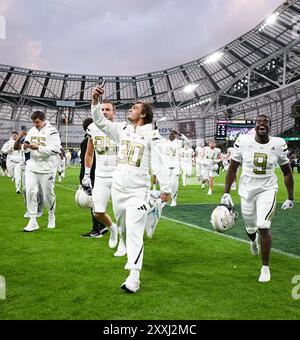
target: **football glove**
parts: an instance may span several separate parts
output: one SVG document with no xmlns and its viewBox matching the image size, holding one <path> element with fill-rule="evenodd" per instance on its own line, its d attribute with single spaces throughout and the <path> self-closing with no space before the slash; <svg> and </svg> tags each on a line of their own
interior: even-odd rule
<svg viewBox="0 0 300 340">
<path fill-rule="evenodd" d="M 233 201 L 230 194 L 226 193 L 222 196 L 221 201 L 221 203 L 222 205 L 231 206 L 233 207 L 234 206 Z"/>
<path fill-rule="evenodd" d="M 291 200 L 287 199 L 283 204 L 281 208 L 282 210 L 286 210 L 291 209 L 294 207 L 294 202 Z"/>
<path fill-rule="evenodd" d="M 89 175 L 85 175 L 82 181 L 82 185 L 83 187 L 92 188 L 92 184 L 91 179 Z"/>
</svg>

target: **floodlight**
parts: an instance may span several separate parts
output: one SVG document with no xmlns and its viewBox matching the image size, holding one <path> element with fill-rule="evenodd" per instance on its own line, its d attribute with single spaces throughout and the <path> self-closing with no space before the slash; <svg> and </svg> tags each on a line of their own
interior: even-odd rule
<svg viewBox="0 0 300 340">
<path fill-rule="evenodd" d="M 275 23 L 279 14 L 277 11 L 276 13 L 274 13 L 271 15 L 266 19 L 266 23 L 267 25 L 271 25 Z"/>
<path fill-rule="evenodd" d="M 215 52 L 215 53 L 206 58 L 205 62 L 206 64 L 210 64 L 218 61 L 224 54 L 225 53 L 218 51 L 220 52 Z"/>
<path fill-rule="evenodd" d="M 191 93 L 199 86 L 195 84 L 189 84 L 185 86 L 183 90 L 183 92 L 187 93 Z"/>
</svg>

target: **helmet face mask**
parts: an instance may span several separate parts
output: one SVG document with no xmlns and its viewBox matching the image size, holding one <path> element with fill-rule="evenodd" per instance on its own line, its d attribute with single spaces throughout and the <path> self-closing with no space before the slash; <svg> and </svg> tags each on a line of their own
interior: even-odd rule
<svg viewBox="0 0 300 340">
<path fill-rule="evenodd" d="M 89 209 L 93 207 L 92 195 L 91 194 L 91 189 L 87 189 L 81 186 L 80 185 L 75 195 L 75 200 L 77 204 L 80 208 L 87 209 Z"/>
<path fill-rule="evenodd" d="M 210 221 L 215 231 L 222 233 L 229 231 L 234 226 L 235 222 L 238 217 L 238 213 L 237 212 L 233 206 L 221 205 L 220 205 L 216 207 L 212 213 L 211 217 L 211 221 Z"/>
</svg>

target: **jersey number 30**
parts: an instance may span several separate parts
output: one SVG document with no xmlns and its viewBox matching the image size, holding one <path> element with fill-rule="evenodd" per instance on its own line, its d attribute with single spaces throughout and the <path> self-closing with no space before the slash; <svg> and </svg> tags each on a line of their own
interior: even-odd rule
<svg viewBox="0 0 300 340">
<path fill-rule="evenodd" d="M 124 140 L 123 141 L 120 148 L 118 163 L 124 164 L 128 163 L 128 164 L 136 167 L 140 167 L 142 158 L 144 151 L 144 145 L 134 142 L 130 143 L 132 142 Z"/>
<path fill-rule="evenodd" d="M 266 173 L 268 157 L 268 155 L 263 153 L 255 153 L 254 156 L 254 166 L 257 168 L 254 168 L 253 172 L 258 175 L 265 175 Z"/>
</svg>

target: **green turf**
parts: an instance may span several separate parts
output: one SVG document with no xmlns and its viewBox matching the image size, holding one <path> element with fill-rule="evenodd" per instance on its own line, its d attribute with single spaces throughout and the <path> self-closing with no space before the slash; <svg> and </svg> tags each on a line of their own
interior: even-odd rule
<svg viewBox="0 0 300 340">
<path fill-rule="evenodd" d="M 135 295 L 129 295 L 120 290 L 120 285 L 128 274 L 124 269 L 126 258 L 117 259 L 113 257 L 113 250 L 108 249 L 108 237 L 98 240 L 86 240 L 79 237 L 80 233 L 88 231 L 90 227 L 90 218 L 89 211 L 80 210 L 75 206 L 74 197 L 78 179 L 78 169 L 68 169 L 66 181 L 56 187 L 57 197 L 57 230 L 46 230 L 47 220 L 45 216 L 39 219 L 41 230 L 35 233 L 29 234 L 21 232 L 27 221 L 23 218 L 24 210 L 22 198 L 14 193 L 13 183 L 7 178 L 0 178 L 0 195 L 1 209 L 0 232 L 0 274 L 7 279 L 7 300 L 0 300 L 0 319 L 189 319 L 300 319 L 300 300 L 293 300 L 291 296 L 293 276 L 300 274 L 300 260 L 276 253 L 272 253 L 272 281 L 267 284 L 258 284 L 257 279 L 260 268 L 260 259 L 250 256 L 248 245 L 235 240 L 225 238 L 218 235 L 191 228 L 179 222 L 161 221 L 152 240 L 145 239 L 145 250 L 144 265 L 141 277 L 141 290 Z M 210 228 L 208 220 L 211 209 L 219 200 L 222 194 L 222 186 L 217 186 L 213 197 L 209 197 L 195 185 L 180 189 L 177 208 L 167 208 L 164 215 L 185 223 L 195 224 L 205 228 Z M 278 210 L 273 224 L 274 248 L 299 255 L 299 204 L 287 216 Z M 241 221 L 232 232 L 238 237 L 244 237 Z M 278 197 L 281 202 L 287 197 L 282 187 Z M 221 184 L 225 179 L 223 174 L 216 180 L 216 184 Z M 296 183 L 295 188 L 299 187 L 300 175 L 295 175 Z M 295 197 L 299 202 L 299 189 Z M 234 193 L 234 200 L 238 205 L 238 199 Z M 206 203 L 199 206 L 194 203 Z"/>
</svg>

